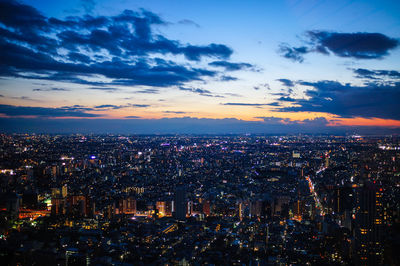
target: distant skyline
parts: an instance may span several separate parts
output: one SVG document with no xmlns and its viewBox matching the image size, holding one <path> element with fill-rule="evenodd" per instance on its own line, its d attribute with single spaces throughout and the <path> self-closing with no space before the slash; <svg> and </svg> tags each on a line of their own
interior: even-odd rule
<svg viewBox="0 0 400 266">
<path fill-rule="evenodd" d="M 237 1 L 119 0 L 74 0 L 61 2 L 46 0 L 32 0 L 18 1 L 0 0 L 0 132 L 77 133 L 219 133 L 342 133 L 346 132 L 385 133 L 400 133 L 400 1 L 302 1 Z"/>
</svg>

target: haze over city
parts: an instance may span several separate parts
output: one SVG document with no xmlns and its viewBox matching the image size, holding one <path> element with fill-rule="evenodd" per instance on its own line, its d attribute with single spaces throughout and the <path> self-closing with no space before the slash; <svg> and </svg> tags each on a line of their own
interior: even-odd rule
<svg viewBox="0 0 400 266">
<path fill-rule="evenodd" d="M 400 3 L 396 1 L 177 1 L 80 0 L 58 2 L 52 1 L 4 1 L 0 2 L 0 127 L 3 132 L 72 133 L 292 133 L 398 133 L 400 126 L 400 71 L 399 33 L 400 29 Z"/>
</svg>

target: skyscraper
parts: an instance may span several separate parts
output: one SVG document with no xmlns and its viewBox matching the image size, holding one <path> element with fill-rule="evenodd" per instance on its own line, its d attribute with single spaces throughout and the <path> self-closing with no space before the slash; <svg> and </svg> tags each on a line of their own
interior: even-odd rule
<svg viewBox="0 0 400 266">
<path fill-rule="evenodd" d="M 359 188 L 357 195 L 355 228 L 355 258 L 357 264 L 366 265 L 377 265 L 382 263 L 383 255 L 384 226 L 382 196 L 382 189 L 377 186 L 376 184 L 366 183 L 363 187 Z"/>
<path fill-rule="evenodd" d="M 175 196 L 175 218 L 179 220 L 184 220 L 186 217 L 187 209 L 186 194 L 186 190 L 185 186 L 181 185 L 176 187 Z"/>
</svg>

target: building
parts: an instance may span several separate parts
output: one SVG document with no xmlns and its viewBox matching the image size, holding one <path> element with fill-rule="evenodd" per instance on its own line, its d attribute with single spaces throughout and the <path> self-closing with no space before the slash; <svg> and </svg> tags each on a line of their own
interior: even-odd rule
<svg viewBox="0 0 400 266">
<path fill-rule="evenodd" d="M 176 188 L 175 195 L 175 218 L 179 220 L 183 220 L 186 218 L 187 210 L 186 191 L 186 190 L 185 186 L 179 186 Z"/>
<path fill-rule="evenodd" d="M 383 260 L 384 244 L 383 245 L 384 235 L 384 227 L 382 195 L 382 189 L 375 184 L 367 183 L 362 187 L 357 191 L 357 195 L 355 225 L 355 260 L 358 265 L 375 265 L 382 264 Z"/>
</svg>

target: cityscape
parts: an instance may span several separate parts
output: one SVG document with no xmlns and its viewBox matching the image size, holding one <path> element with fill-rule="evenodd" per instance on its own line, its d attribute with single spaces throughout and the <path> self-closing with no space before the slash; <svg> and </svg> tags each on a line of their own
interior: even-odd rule
<svg viewBox="0 0 400 266">
<path fill-rule="evenodd" d="M 397 265 L 400 259 L 396 251 L 399 247 L 400 137 L 324 136 L 295 135 L 291 136 L 261 136 L 253 135 L 223 136 L 136 136 L 110 135 L 2 135 L 1 139 L 1 251 L 2 259 L 13 265 L 200 265 L 208 264 L 219 265 L 327 265 L 332 264 L 355 265 Z"/>
<path fill-rule="evenodd" d="M 400 1 L 384 0 L 248 0 L 190 0 L 0 0 L 0 265 L 116 266 L 153 265 L 175 266 L 226 265 L 248 266 L 292 265 L 400 265 L 400 73 Z"/>
</svg>

